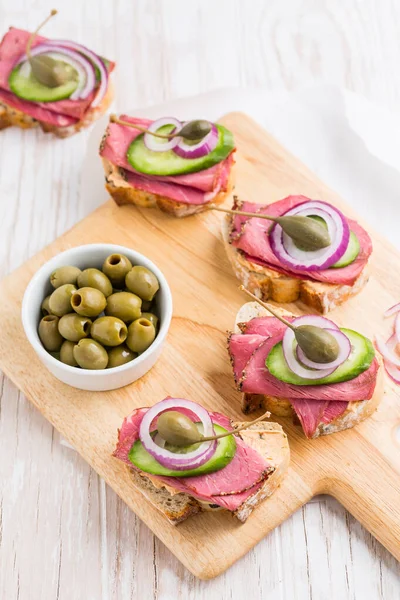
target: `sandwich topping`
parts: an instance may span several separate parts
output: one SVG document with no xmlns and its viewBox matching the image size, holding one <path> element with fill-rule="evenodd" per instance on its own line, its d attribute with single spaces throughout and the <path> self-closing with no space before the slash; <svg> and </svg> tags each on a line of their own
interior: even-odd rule
<svg viewBox="0 0 400 600">
<path fill-rule="evenodd" d="M 369 235 L 357 222 L 347 218 L 337 209 L 326 202 L 312 201 L 303 196 L 290 196 L 282 200 L 266 205 L 235 201 L 234 210 L 250 213 L 255 216 L 246 216 L 238 213 L 233 216 L 229 242 L 240 251 L 249 261 L 288 275 L 334 284 L 353 285 L 365 267 L 372 250 L 372 245 Z M 309 225 L 306 229 L 304 220 L 318 222 L 319 230 L 314 231 Z M 268 221 L 271 217 L 277 221 L 271 226 Z M 327 237 L 321 236 L 321 227 L 325 230 Z M 267 220 L 261 217 L 268 214 Z"/>
<path fill-rule="evenodd" d="M 46 123 L 62 127 L 74 124 L 84 117 L 89 108 L 95 108 L 100 105 L 107 91 L 109 74 L 115 65 L 102 58 L 84 46 L 67 40 L 51 40 L 36 34 L 41 26 L 33 34 L 11 27 L 0 44 L 0 101 L 37 119 Z M 51 17 L 57 12 L 52 11 Z M 46 24 L 47 18 L 42 25 Z"/>
<path fill-rule="evenodd" d="M 100 155 L 110 163 L 120 168 L 122 179 L 134 188 L 186 204 L 205 204 L 211 201 L 218 193 L 226 191 L 233 162 L 234 142 L 232 133 L 221 125 L 199 120 L 183 123 L 174 118 L 165 118 L 154 121 L 121 115 L 120 117 L 112 116 L 100 149 Z M 194 139 L 194 135 L 201 137 Z"/>
<path fill-rule="evenodd" d="M 312 437 L 320 423 L 329 423 L 345 412 L 349 402 L 372 399 L 379 367 L 371 341 L 351 329 L 339 329 L 335 323 L 322 317 L 310 315 L 295 319 L 289 318 L 290 323 L 298 326 L 309 324 L 324 328 L 337 337 L 340 350 L 336 359 L 330 363 L 318 363 L 309 359 L 300 348 L 292 330 L 275 317 L 258 317 L 240 325 L 241 334 L 231 334 L 228 341 L 228 347 L 236 383 L 241 392 L 265 395 L 289 400 L 301 423 L 307 437 Z"/>
<path fill-rule="evenodd" d="M 132 468 L 155 480 L 158 485 L 163 485 L 177 493 L 183 492 L 205 502 L 218 505 L 232 511 L 237 510 L 243 502 L 258 491 L 262 484 L 274 470 L 258 452 L 249 445 L 238 435 L 239 429 L 233 429 L 229 418 L 218 413 L 209 412 L 199 405 L 186 399 L 167 398 L 150 408 L 137 409 L 125 419 L 119 432 L 119 439 L 114 455 Z M 243 426 L 247 429 L 254 421 Z M 205 438 L 214 438 L 208 441 L 201 441 Z"/>
</svg>

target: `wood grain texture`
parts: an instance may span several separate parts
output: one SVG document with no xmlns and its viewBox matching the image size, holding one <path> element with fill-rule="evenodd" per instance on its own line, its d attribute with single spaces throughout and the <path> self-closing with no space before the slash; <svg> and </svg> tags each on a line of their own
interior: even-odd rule
<svg viewBox="0 0 400 600">
<path fill-rule="evenodd" d="M 192 398 L 210 408 L 240 419 L 240 408 L 226 351 L 226 330 L 232 327 L 236 310 L 243 300 L 224 253 L 220 232 L 223 216 L 219 213 L 175 220 L 156 210 L 118 207 L 110 200 L 4 280 L 1 287 L 2 298 L 0 364 L 4 370 L 40 411 L 153 531 L 193 574 L 206 579 L 219 575 L 284 520 L 317 494 L 323 492 L 336 497 L 400 560 L 400 527 L 399 448 L 393 437 L 393 430 L 400 422 L 399 392 L 387 382 L 385 396 L 376 414 L 354 430 L 309 441 L 305 439 L 300 429 L 284 420 L 290 441 L 292 458 L 291 468 L 281 487 L 268 502 L 264 502 L 243 526 L 225 513 L 199 515 L 174 528 L 144 500 L 132 484 L 126 467 L 111 457 L 117 429 L 125 415 L 135 407 L 151 404 L 167 395 Z M 160 267 L 169 281 L 174 299 L 174 317 L 163 355 L 153 370 L 138 382 L 121 390 L 94 394 L 73 389 L 56 381 L 39 361 L 25 338 L 20 320 L 20 304 L 27 282 L 42 263 L 68 247 L 101 241 L 114 242 L 139 249 Z M 221 120 L 234 134 L 237 145 L 236 192 L 241 198 L 268 201 L 285 196 L 292 190 L 344 206 L 340 199 L 255 123 L 243 115 L 233 113 Z M 392 248 L 375 234 L 371 278 L 363 303 L 352 301 L 334 312 L 336 321 L 371 335 L 376 325 L 374 299 L 385 297 L 385 305 L 394 304 L 395 298 L 378 277 L 375 265 L 386 265 L 395 280 L 394 262 L 398 260 Z M 298 312 L 296 305 L 288 305 L 289 309 Z M 60 527 L 66 526 L 61 512 Z M 181 254 L 176 261 L 177 246 Z"/>
<path fill-rule="evenodd" d="M 333 498 L 309 504 L 271 534 L 225 575 L 206 584 L 195 580 L 135 516 L 76 454 L 59 444 L 58 435 L 6 379 L 1 386 L 0 495 L 2 531 L 0 550 L 0 597 L 49 600 L 91 599 L 234 600 L 248 596 L 255 600 L 325 599 L 328 588 L 333 599 L 367 598 L 392 600 L 398 597 L 400 566 Z M 118 61 L 116 77 L 118 107 L 142 106 L 182 95 L 194 94 L 222 86 L 257 85 L 291 89 L 321 81 L 342 85 L 395 109 L 400 99 L 399 61 L 398 28 L 400 7 L 396 0 L 318 0 L 253 0 L 250 4 L 237 0 L 135 0 L 95 0 L 60 2 L 41 0 L 35 2 L 0 0 L 1 30 L 12 24 L 26 28 L 39 21 L 55 5 L 62 12 L 52 25 L 53 36 L 74 38 Z M 64 142 L 11 128 L 0 135 L 0 274 L 6 275 L 96 207 L 88 198 L 79 198 L 80 169 L 85 152 L 87 133 Z M 34 508 L 42 517 L 39 523 L 30 517 Z M 66 526 L 60 528 L 61 505 Z M 40 492 L 36 489 L 40 472 Z"/>
</svg>

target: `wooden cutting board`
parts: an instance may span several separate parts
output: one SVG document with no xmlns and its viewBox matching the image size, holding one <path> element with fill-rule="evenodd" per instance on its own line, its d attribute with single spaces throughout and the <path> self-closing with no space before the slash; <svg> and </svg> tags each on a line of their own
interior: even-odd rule
<svg viewBox="0 0 400 600">
<path fill-rule="evenodd" d="M 222 573 L 273 529 L 316 494 L 328 493 L 337 499 L 400 561 L 400 442 L 395 437 L 400 424 L 400 393 L 387 378 L 384 399 L 374 416 L 352 430 L 310 441 L 305 439 L 300 429 L 287 421 L 282 422 L 289 436 L 292 458 L 290 471 L 278 492 L 255 511 L 244 525 L 227 514 L 219 513 L 198 515 L 174 528 L 135 490 L 125 466 L 111 456 L 116 440 L 116 432 L 124 416 L 136 407 L 149 405 L 169 395 L 188 398 L 241 420 L 240 394 L 236 392 L 226 349 L 226 331 L 232 328 L 237 310 L 247 299 L 239 292 L 221 241 L 220 226 L 223 215 L 209 213 L 180 220 L 171 218 L 155 210 L 120 207 L 109 201 L 1 282 L 2 310 L 0 314 L 0 367 L 41 412 L 195 576 L 207 579 Z M 168 278 L 174 298 L 174 318 L 163 354 L 156 366 L 141 380 L 121 390 L 97 393 L 75 390 L 55 380 L 40 362 L 25 337 L 20 320 L 21 301 L 26 285 L 39 266 L 58 253 L 76 245 L 97 242 L 124 244 L 138 250 L 155 262 Z M 255 123 L 243 114 L 231 113 L 221 121 L 234 132 L 238 149 L 235 193 L 252 201 L 273 202 L 291 193 L 326 200 L 343 208 L 350 217 L 352 212 L 338 197 Z M 368 335 L 389 332 L 390 323 L 382 319 L 382 310 L 400 300 L 399 254 L 383 239 L 372 232 L 374 252 L 371 262 L 372 275 L 365 291 L 332 314 L 339 324 L 353 327 Z M 288 305 L 289 310 L 300 313 L 299 307 Z"/>
</svg>

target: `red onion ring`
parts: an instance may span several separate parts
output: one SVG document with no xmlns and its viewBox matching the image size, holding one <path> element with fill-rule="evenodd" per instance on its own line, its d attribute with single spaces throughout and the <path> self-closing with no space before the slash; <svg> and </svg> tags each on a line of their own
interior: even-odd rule
<svg viewBox="0 0 400 600">
<path fill-rule="evenodd" d="M 397 303 L 385 311 L 384 316 L 384 317 L 388 317 L 393 315 L 400 311 L 400 303 Z"/>
<path fill-rule="evenodd" d="M 174 153 L 182 158 L 193 159 L 202 157 L 207 155 L 214 150 L 217 145 L 219 136 L 219 132 L 216 126 L 213 123 L 210 132 L 196 144 L 189 145 L 182 137 L 180 142 L 173 148 Z"/>
<path fill-rule="evenodd" d="M 98 68 L 100 75 L 100 80 L 98 89 L 96 95 L 90 105 L 94 108 L 100 104 L 106 93 L 108 85 L 108 72 L 106 66 L 101 58 L 97 54 L 80 44 L 66 40 L 48 40 L 47 44 L 59 46 L 66 48 L 70 48 L 83 54 Z"/>
<path fill-rule="evenodd" d="M 79 77 L 79 81 L 78 86 L 69 98 L 72 100 L 87 98 L 93 90 L 96 83 L 94 67 L 86 58 L 77 52 L 56 44 L 49 44 L 45 43 L 34 47 L 31 51 L 31 56 L 37 56 L 43 54 L 60 54 L 62 59 L 77 70 Z M 25 53 L 18 61 L 17 65 L 28 61 L 28 57 Z"/>
<path fill-rule="evenodd" d="M 317 363 L 309 359 L 299 345 L 297 345 L 296 352 L 297 358 L 301 364 L 309 368 L 319 370 L 333 368 L 335 369 L 348 359 L 351 352 L 351 344 L 349 339 L 341 330 L 324 328 L 325 329 L 330 332 L 337 341 L 339 346 L 339 353 L 337 359 L 328 363 Z"/>
<path fill-rule="evenodd" d="M 146 133 L 143 140 L 146 147 L 150 150 L 156 152 L 164 152 L 175 148 L 181 139 L 182 138 L 176 137 L 169 140 L 162 140 L 148 133 Z M 153 122 L 147 129 L 155 134 L 161 127 L 168 125 L 173 125 L 174 127 L 173 132 L 181 130 L 182 123 L 174 117 L 164 117 Z"/>
<path fill-rule="evenodd" d="M 319 369 L 311 370 L 300 364 L 297 355 L 297 351 L 298 345 L 293 330 L 287 327 L 282 340 L 282 347 L 284 356 L 288 366 L 291 371 L 303 379 L 317 380 L 326 377 L 335 371 L 338 366 L 328 367 L 325 365 L 319 365 Z M 305 325 L 313 325 L 325 329 L 329 329 L 334 334 L 342 333 L 337 325 L 328 319 L 320 316 L 311 315 L 307 315 L 296 319 L 291 323 L 296 326 Z"/>
<path fill-rule="evenodd" d="M 314 251 L 303 251 L 296 247 L 292 239 L 283 232 L 282 227 L 278 224 L 274 224 L 269 235 L 272 250 L 282 264 L 286 265 L 292 270 L 311 271 L 320 270 L 328 268 L 337 262 L 344 254 L 348 246 L 350 234 L 349 226 L 345 217 L 340 211 L 329 204 L 321 201 L 311 201 L 305 202 L 286 212 L 283 216 L 301 215 L 302 216 L 321 216 L 326 222 L 331 239 L 331 243 L 329 247 Z"/>
<path fill-rule="evenodd" d="M 217 440 L 202 443 L 196 450 L 183 454 L 174 453 L 156 444 L 150 433 L 150 427 L 155 418 L 167 410 L 174 410 L 178 408 L 183 408 L 188 410 L 197 415 L 203 426 L 203 435 L 206 437 L 215 435 L 212 420 L 207 410 L 194 402 L 185 399 L 177 398 L 167 398 L 150 408 L 144 416 L 140 425 L 139 432 L 139 436 L 142 443 L 146 450 L 162 465 L 173 470 L 189 470 L 200 466 L 209 460 L 213 455 L 217 447 Z"/>
<path fill-rule="evenodd" d="M 390 339 L 385 343 L 380 337 L 376 336 L 375 339 L 375 343 L 376 347 L 385 360 L 391 363 L 393 366 L 400 367 L 400 358 L 398 358 L 394 352 L 394 349 L 397 343 L 396 335 L 392 335 Z"/>
</svg>

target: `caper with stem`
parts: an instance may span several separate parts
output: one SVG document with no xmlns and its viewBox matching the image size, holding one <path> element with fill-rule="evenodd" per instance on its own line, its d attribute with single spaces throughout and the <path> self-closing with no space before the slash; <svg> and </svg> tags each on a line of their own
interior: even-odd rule
<svg viewBox="0 0 400 600">
<path fill-rule="evenodd" d="M 169 140 L 175 137 L 181 137 L 186 140 L 191 141 L 199 141 L 209 134 L 212 128 L 212 124 L 208 121 L 202 119 L 189 121 L 180 129 L 176 131 L 175 130 L 169 134 L 162 134 L 155 132 L 149 130 L 134 123 L 128 122 L 118 118 L 115 114 L 110 116 L 110 122 L 128 126 L 158 138 Z"/>
<path fill-rule="evenodd" d="M 157 421 L 157 430 L 162 439 L 169 444 L 180 447 L 188 446 L 193 444 L 216 440 L 220 439 L 239 432 L 246 429 L 252 425 L 270 416 L 268 411 L 258 418 L 252 421 L 225 433 L 213 436 L 203 436 L 197 428 L 195 423 L 187 416 L 177 411 L 171 410 L 161 413 Z"/>
<path fill-rule="evenodd" d="M 299 248 L 305 251 L 313 251 L 322 249 L 328 247 L 331 243 L 331 239 L 328 230 L 320 221 L 308 216 L 294 215 L 273 217 L 262 213 L 255 213 L 225 208 L 211 204 L 208 209 L 235 215 L 247 216 L 269 220 L 279 224 L 283 230 L 293 241 Z"/>
<path fill-rule="evenodd" d="M 267 304 L 263 302 L 242 285 L 238 288 L 243 291 L 262 306 L 274 316 L 293 331 L 297 342 L 299 346 L 303 351 L 307 358 L 316 363 L 324 364 L 332 362 L 338 358 L 339 352 L 339 345 L 335 337 L 327 330 L 314 325 L 305 325 L 295 326 L 280 315 Z"/>
</svg>

